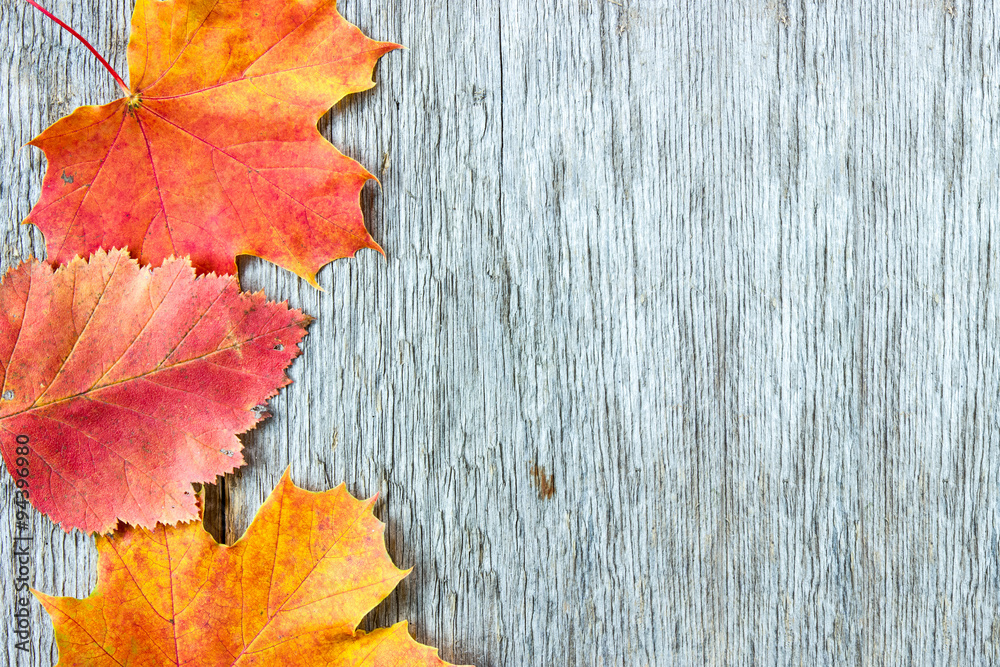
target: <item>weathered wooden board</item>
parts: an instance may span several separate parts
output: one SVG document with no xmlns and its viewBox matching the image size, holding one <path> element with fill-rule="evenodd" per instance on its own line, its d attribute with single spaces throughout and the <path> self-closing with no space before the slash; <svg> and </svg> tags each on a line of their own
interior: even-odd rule
<svg viewBox="0 0 1000 667">
<path fill-rule="evenodd" d="M 290 386 L 273 403 L 274 418 L 244 439 L 250 464 L 213 495 L 213 526 L 235 540 L 287 465 L 297 483 L 317 490 L 345 481 L 355 495 L 382 494 L 378 507 L 395 561 L 414 573 L 369 619 L 372 626 L 410 618 L 412 631 L 450 660 L 483 666 L 772 664 L 985 665 L 1000 661 L 1000 63 L 1000 16 L 990 0 L 776 1 L 560 0 L 532 3 L 340 0 L 341 11 L 370 35 L 409 46 L 382 59 L 376 88 L 337 107 L 320 125 L 334 142 L 381 177 L 362 197 L 370 226 L 389 259 L 367 252 L 322 271 L 322 292 L 259 260 L 243 263 L 244 283 L 317 316 Z M 79 45 L 18 0 L 0 0 L 0 216 L 4 267 L 44 248 L 38 232 L 17 225 L 38 194 L 44 160 L 22 143 L 73 107 L 115 97 L 113 81 Z M 33 581 L 43 591 L 85 596 L 95 581 L 92 539 L 60 532 L 36 516 Z M 50 4 L 123 70 L 130 1 L 51 0 Z M 16 655 L 7 615 L 0 638 L 9 665 L 50 665 L 56 656 L 50 626 L 39 610 L 33 660 Z M 12 512 L 4 510 L 0 554 L 4 577 L 12 577 Z M 4 474 L 3 500 L 12 498 L 13 482 Z M 0 601 L 9 611 L 12 589 L 5 586 Z"/>
</svg>

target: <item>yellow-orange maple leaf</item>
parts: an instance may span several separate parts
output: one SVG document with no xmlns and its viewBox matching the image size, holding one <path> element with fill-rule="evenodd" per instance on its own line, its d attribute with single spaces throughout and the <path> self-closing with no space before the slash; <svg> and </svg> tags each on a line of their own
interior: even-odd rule
<svg viewBox="0 0 1000 667">
<path fill-rule="evenodd" d="M 353 667 L 444 666 L 435 649 L 414 642 L 404 622 L 366 634 L 355 629 L 365 614 L 389 593 L 408 572 L 394 567 L 384 547 L 383 526 L 372 514 L 373 501 L 355 500 L 343 487 L 316 494 L 296 487 L 286 472 L 243 537 L 232 546 L 218 545 L 198 522 L 154 529 L 128 528 L 98 539 L 99 572 L 96 590 L 85 600 L 35 593 L 53 619 L 60 656 L 59 667 L 142 666 L 349 666 Z"/>
<path fill-rule="evenodd" d="M 370 40 L 340 16 L 334 0 L 136 0 L 128 49 L 129 87 L 127 96 L 107 105 L 81 107 L 29 142 L 45 151 L 49 163 L 40 199 L 24 222 L 36 224 L 45 235 L 49 260 L 59 264 L 102 248 L 130 247 L 142 263 L 157 265 L 169 256 L 189 256 L 199 272 L 236 273 L 236 255 L 255 255 L 284 266 L 315 284 L 315 274 L 324 264 L 365 247 L 379 249 L 365 228 L 358 195 L 371 174 L 328 143 L 315 128 L 318 118 L 345 95 L 373 87 L 372 72 L 378 58 L 398 45 Z"/>
</svg>

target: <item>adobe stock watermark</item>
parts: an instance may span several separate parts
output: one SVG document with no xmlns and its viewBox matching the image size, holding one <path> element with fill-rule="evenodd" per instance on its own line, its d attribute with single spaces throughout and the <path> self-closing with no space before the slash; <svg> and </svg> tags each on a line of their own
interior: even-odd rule
<svg viewBox="0 0 1000 667">
<path fill-rule="evenodd" d="M 13 599 L 14 603 L 11 637 L 15 639 L 15 650 L 31 655 L 34 631 L 32 626 L 31 605 L 32 596 L 29 589 L 32 581 L 32 561 L 30 551 L 34 539 L 30 532 L 28 501 L 30 494 L 30 470 L 28 460 L 30 438 L 26 434 L 16 435 L 15 462 L 14 478 L 17 489 L 13 498 L 14 524 L 14 532 L 12 538 L 13 549 L 12 554 L 14 581 Z"/>
</svg>

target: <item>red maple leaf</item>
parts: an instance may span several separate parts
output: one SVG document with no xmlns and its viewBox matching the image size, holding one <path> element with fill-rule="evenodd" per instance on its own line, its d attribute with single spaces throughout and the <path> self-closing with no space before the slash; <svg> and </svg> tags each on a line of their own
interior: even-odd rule
<svg viewBox="0 0 1000 667">
<path fill-rule="evenodd" d="M 380 249 L 366 230 L 359 204 L 359 191 L 372 175 L 325 140 L 316 129 L 317 119 L 345 95 L 373 87 L 372 71 L 378 58 L 398 45 L 370 40 L 340 16 L 332 0 L 136 0 L 128 52 L 130 88 L 111 70 L 126 96 L 107 105 L 81 107 L 29 142 L 43 150 L 49 160 L 41 197 L 24 222 L 37 225 L 45 235 L 49 261 L 62 263 L 102 248 L 129 247 L 142 263 L 157 265 L 170 256 L 189 256 L 199 272 L 236 273 L 236 255 L 256 255 L 292 270 L 315 285 L 315 272 L 334 259 L 352 255 L 360 248 Z"/>
<path fill-rule="evenodd" d="M 253 427 L 263 416 L 260 406 L 290 381 L 283 371 L 297 354 L 309 317 L 282 304 L 267 302 L 263 294 L 240 293 L 236 277 L 196 276 L 188 260 L 168 258 L 159 269 L 142 268 L 123 251 L 98 252 L 88 261 L 77 258 L 56 270 L 34 260 L 8 271 L 0 287 L 0 364 L 4 373 L 0 395 L 0 449 L 6 466 L 35 507 L 68 529 L 108 532 L 120 521 L 146 526 L 198 517 L 192 482 L 210 481 L 242 464 L 237 434 Z"/>
</svg>

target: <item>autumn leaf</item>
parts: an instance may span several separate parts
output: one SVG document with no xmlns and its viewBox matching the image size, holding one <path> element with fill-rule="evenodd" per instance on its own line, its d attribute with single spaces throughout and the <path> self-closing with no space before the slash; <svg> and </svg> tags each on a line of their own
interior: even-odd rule
<svg viewBox="0 0 1000 667">
<path fill-rule="evenodd" d="M 315 285 L 315 274 L 324 264 L 366 248 L 380 249 L 366 230 L 359 203 L 359 191 L 372 175 L 325 140 L 316 129 L 317 119 L 345 95 L 369 89 L 376 60 L 398 45 L 370 40 L 340 16 L 333 0 L 136 0 L 128 52 L 130 88 L 114 73 L 126 96 L 107 105 L 81 107 L 29 142 L 43 150 L 49 162 L 41 197 L 24 222 L 37 225 L 45 235 L 49 261 L 63 263 L 101 248 L 130 247 L 143 264 L 159 265 L 168 256 L 188 256 L 201 272 L 236 273 L 236 255 L 255 255 L 292 270 Z"/>
<path fill-rule="evenodd" d="M 297 355 L 309 318 L 285 305 L 267 302 L 263 294 L 240 293 L 236 277 L 197 277 L 188 260 L 168 258 L 159 269 L 142 268 L 123 251 L 98 252 L 88 261 L 77 258 L 57 270 L 36 261 L 26 262 L 8 272 L 0 285 L 0 362 L 4 378 L 0 394 L 0 454 L 33 505 L 68 530 L 110 532 L 120 520 L 145 527 L 198 517 L 192 482 L 211 481 L 243 463 L 237 434 L 253 427 L 262 417 L 260 405 L 290 381 L 283 371 Z"/>
<path fill-rule="evenodd" d="M 386 551 L 382 535 L 385 526 L 372 515 L 374 499 L 359 502 L 341 486 L 318 494 L 294 486 L 287 471 L 242 538 L 232 546 L 218 545 L 198 522 L 154 529 L 126 528 L 97 540 L 99 571 L 96 590 L 87 598 L 54 597 L 34 592 L 53 619 L 62 667 L 115 665 L 142 666 L 196 665 L 200 667 L 243 666 L 446 666 L 433 649 L 416 643 L 409 635 L 405 622 L 367 634 L 355 629 L 367 612 L 390 593 L 407 572 L 395 568 Z"/>
</svg>

